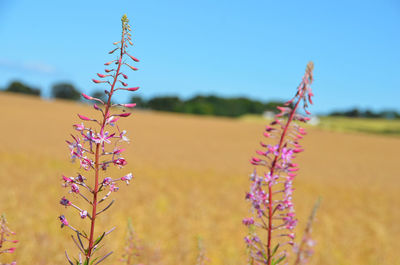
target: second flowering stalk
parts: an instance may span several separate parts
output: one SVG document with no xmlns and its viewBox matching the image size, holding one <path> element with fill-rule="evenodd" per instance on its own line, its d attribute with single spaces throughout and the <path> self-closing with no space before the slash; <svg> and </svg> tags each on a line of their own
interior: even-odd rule
<svg viewBox="0 0 400 265">
<path fill-rule="evenodd" d="M 256 152 L 258 156 L 252 158 L 251 163 L 256 166 L 250 178 L 251 182 L 250 190 L 245 197 L 250 201 L 255 217 L 246 218 L 242 221 L 249 229 L 249 235 L 245 238 L 249 251 L 249 264 L 262 264 L 273 265 L 281 263 L 287 256 L 285 245 L 293 245 L 295 236 L 294 231 L 297 221 L 292 200 L 293 186 L 293 181 L 299 169 L 297 164 L 292 161 L 297 154 L 303 151 L 299 142 L 306 133 L 304 128 L 293 121 L 307 122 L 309 118 L 310 113 L 307 109 L 313 95 L 310 86 L 313 80 L 313 63 L 311 62 L 306 66 L 306 71 L 294 97 L 283 106 L 277 108 L 280 112 L 270 124 L 265 128 L 264 135 L 267 139 L 274 140 L 275 144 L 260 143 L 262 148 Z M 305 114 L 298 112 L 302 103 Z"/>
</svg>

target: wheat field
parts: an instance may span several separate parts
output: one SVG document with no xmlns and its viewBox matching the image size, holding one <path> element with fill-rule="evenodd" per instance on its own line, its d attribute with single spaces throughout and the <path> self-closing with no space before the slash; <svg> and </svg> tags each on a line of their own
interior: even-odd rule
<svg viewBox="0 0 400 265">
<path fill-rule="evenodd" d="M 246 253 L 243 238 L 246 234 L 246 229 L 241 223 L 242 218 L 249 215 L 249 206 L 244 197 L 249 185 L 248 175 L 252 170 L 249 160 L 262 138 L 263 123 L 240 120 L 161 113 L 146 111 L 135 111 L 131 118 L 121 121 L 120 126 L 128 131 L 128 137 L 132 140 L 125 154 L 128 164 L 120 173 L 133 171 L 135 178 L 130 186 L 121 188 L 116 195 L 116 203 L 107 214 L 100 216 L 98 225 L 105 230 L 115 225 L 118 229 L 106 239 L 105 250 L 116 250 L 107 264 L 117 264 L 125 242 L 127 219 L 131 219 L 141 246 L 141 261 L 145 264 L 181 265 L 195 264 L 198 251 L 196 238 L 201 236 L 210 264 L 241 265 L 246 264 Z M 335 265 L 389 265 L 400 264 L 400 255 L 396 252 L 400 247 L 400 166 L 399 159 L 400 139 L 393 137 L 324 131 L 319 129 L 309 129 L 309 133 L 303 142 L 306 151 L 298 157 L 300 172 L 294 184 L 296 189 L 294 200 L 300 222 L 298 228 L 299 237 L 313 203 L 321 195 L 322 201 L 314 226 L 313 235 L 317 242 L 312 264 Z M 60 228 L 58 217 L 62 212 L 75 224 L 81 223 L 72 211 L 64 208 L 57 202 L 68 192 L 61 187 L 61 174 L 74 175 L 80 166 L 70 163 L 68 150 L 65 141 L 73 131 L 71 124 L 79 122 L 76 113 L 92 113 L 91 107 L 83 104 L 63 101 L 46 101 L 26 96 L 0 93 L 1 126 L 0 137 L 0 211 L 6 214 L 10 227 L 17 232 L 17 237 L 20 241 L 15 257 L 19 264 L 56 265 L 65 263 L 64 248 L 72 254 L 78 253 L 71 242 L 69 230 Z"/>
</svg>

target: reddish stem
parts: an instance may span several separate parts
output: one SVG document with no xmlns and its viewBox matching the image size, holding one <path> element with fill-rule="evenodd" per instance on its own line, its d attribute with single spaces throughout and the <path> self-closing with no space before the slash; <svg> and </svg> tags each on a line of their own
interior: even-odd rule
<svg viewBox="0 0 400 265">
<path fill-rule="evenodd" d="M 281 150 L 283 142 L 290 124 L 293 119 L 294 115 L 303 96 L 305 90 L 301 90 L 298 100 L 295 105 L 295 106 L 289 116 L 288 120 L 282 133 L 281 136 L 279 143 L 277 153 L 278 151 L 278 155 L 276 155 L 271 166 L 270 173 L 271 177 L 273 176 L 276 166 L 277 161 L 280 155 Z M 272 228 L 273 213 L 272 196 L 272 187 L 273 186 L 269 185 L 268 192 L 268 206 L 269 210 L 268 219 L 268 236 L 267 247 L 268 261 L 268 265 L 271 265 L 272 260 L 271 251 Z"/>
<path fill-rule="evenodd" d="M 99 152 L 101 147 L 99 143 L 96 144 L 95 159 L 95 181 L 94 188 L 92 191 L 93 195 L 92 210 L 92 215 L 90 233 L 89 240 L 89 244 L 86 256 L 86 261 L 89 262 L 93 251 L 94 245 L 94 233 L 96 217 L 97 209 L 97 197 L 99 190 L 99 176 L 100 156 Z M 109 111 L 111 104 L 111 98 L 113 94 L 116 82 L 117 82 L 122 62 L 122 58 L 124 53 L 125 38 L 125 28 L 123 28 L 121 44 L 121 48 L 120 57 L 118 61 L 118 65 L 111 88 L 109 94 L 108 100 L 106 104 L 101 127 L 101 133 L 103 132 L 105 125 L 106 121 L 109 117 Z"/>
</svg>

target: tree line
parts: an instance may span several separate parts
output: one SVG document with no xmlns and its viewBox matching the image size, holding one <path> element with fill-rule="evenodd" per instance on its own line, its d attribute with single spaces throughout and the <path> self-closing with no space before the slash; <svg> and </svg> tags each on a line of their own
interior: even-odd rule
<svg viewBox="0 0 400 265">
<path fill-rule="evenodd" d="M 212 95 L 207 96 L 199 95 L 185 100 L 175 96 L 160 96 L 152 98 L 148 100 L 138 96 L 133 96 L 130 102 L 136 103 L 138 108 L 162 111 L 184 113 L 200 115 L 209 115 L 218 116 L 237 117 L 246 114 L 261 114 L 266 111 L 276 111 L 276 107 L 284 103 L 277 101 L 263 102 L 242 97 L 229 98 L 225 98 Z M 355 108 L 344 111 L 335 111 L 328 114 L 330 116 L 364 118 L 375 118 L 400 119 L 400 113 L 393 111 L 387 111 L 375 112 L 368 110 L 363 111 Z M 81 98 L 81 92 L 70 83 L 56 83 L 51 88 L 51 97 L 55 98 L 79 101 Z M 36 96 L 41 96 L 41 90 L 36 88 L 31 87 L 19 81 L 13 81 L 2 91 L 20 93 Z M 103 91 L 95 91 L 91 96 L 106 100 Z"/>
</svg>

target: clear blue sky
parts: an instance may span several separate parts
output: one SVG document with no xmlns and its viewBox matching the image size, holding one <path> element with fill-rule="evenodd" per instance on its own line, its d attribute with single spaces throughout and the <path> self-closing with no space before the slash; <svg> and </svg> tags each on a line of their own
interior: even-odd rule
<svg viewBox="0 0 400 265">
<path fill-rule="evenodd" d="M 147 98 L 157 95 L 176 95 L 187 98 L 196 94 L 215 94 L 225 96 L 244 96 L 265 100 L 291 98 L 308 62 L 312 59 L 315 63 L 315 81 L 313 86 L 315 95 L 314 111 L 321 112 L 352 107 L 400 110 L 400 4 L 399 0 L 365 1 L 329 1 L 205 0 L 199 1 L 183 0 L 157 1 L 153 0 L 107 1 L 58 1 L 0 0 L 0 87 L 5 87 L 12 80 L 18 79 L 32 86 L 41 88 L 47 96 L 53 83 L 60 81 L 71 82 L 82 91 L 90 93 L 97 89 L 90 79 L 103 70 L 103 63 L 111 57 L 106 53 L 113 47 L 112 43 L 120 38 L 120 16 L 126 12 L 131 21 L 135 46 L 130 52 L 142 61 L 137 65 L 140 71 L 129 73 L 130 85 L 141 86 L 140 95 Z M 129 95 L 123 93 L 121 100 Z"/>
</svg>

